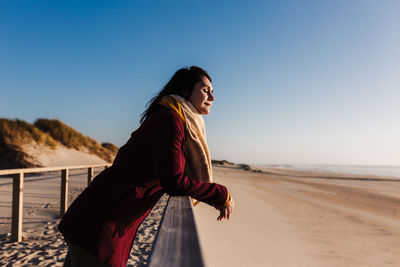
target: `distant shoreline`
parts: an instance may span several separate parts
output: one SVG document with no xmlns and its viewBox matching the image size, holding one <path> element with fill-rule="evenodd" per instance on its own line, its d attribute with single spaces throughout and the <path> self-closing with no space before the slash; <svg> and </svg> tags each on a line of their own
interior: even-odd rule
<svg viewBox="0 0 400 267">
<path fill-rule="evenodd" d="M 267 173 L 275 173 L 286 172 L 284 173 L 291 172 L 295 176 L 306 176 L 315 177 L 321 175 L 321 178 L 328 178 L 333 175 L 343 178 L 356 179 L 378 179 L 385 180 L 385 178 L 395 178 L 400 180 L 400 166 L 359 165 L 349 165 L 327 164 L 241 164 L 230 162 L 226 160 L 213 160 L 213 165 L 218 166 L 227 167 L 246 170 L 249 171 Z"/>
<path fill-rule="evenodd" d="M 299 171 L 308 171 L 320 173 L 329 173 L 345 175 L 361 175 L 374 176 L 393 177 L 400 178 L 400 166 L 378 165 L 349 165 L 327 164 L 255 164 L 251 165 L 262 170 L 265 169 L 281 169 Z"/>
</svg>

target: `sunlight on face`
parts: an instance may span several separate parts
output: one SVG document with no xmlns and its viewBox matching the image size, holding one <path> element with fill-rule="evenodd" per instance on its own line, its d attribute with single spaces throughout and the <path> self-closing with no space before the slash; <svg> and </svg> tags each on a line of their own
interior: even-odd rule
<svg viewBox="0 0 400 267">
<path fill-rule="evenodd" d="M 193 106 L 197 109 L 199 113 L 204 115 L 209 114 L 212 104 L 213 100 L 214 102 L 213 89 L 212 85 L 210 82 L 207 78 L 203 76 L 202 81 L 195 84 L 193 91 L 189 99 Z"/>
</svg>

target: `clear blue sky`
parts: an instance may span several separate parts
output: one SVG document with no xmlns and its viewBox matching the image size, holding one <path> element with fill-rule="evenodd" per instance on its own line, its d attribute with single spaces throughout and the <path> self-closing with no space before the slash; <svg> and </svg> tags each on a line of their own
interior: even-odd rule
<svg viewBox="0 0 400 267">
<path fill-rule="evenodd" d="M 190 65 L 198 65 L 206 69 L 212 76 L 216 99 L 211 114 L 206 117 L 208 140 L 213 158 L 249 163 L 288 163 L 377 164 L 400 165 L 400 1 L 353 0 L 347 1 L 98 1 L 9 1 L 0 1 L 0 117 L 17 118 L 32 122 L 37 118 L 58 118 L 85 134 L 102 142 L 109 141 L 122 146 L 139 124 L 139 117 L 149 99 L 156 94 L 178 68 Z"/>
</svg>

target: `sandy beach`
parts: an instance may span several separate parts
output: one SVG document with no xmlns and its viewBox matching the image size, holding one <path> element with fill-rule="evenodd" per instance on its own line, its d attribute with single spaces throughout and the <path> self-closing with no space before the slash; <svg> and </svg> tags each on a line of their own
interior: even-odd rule
<svg viewBox="0 0 400 267">
<path fill-rule="evenodd" d="M 215 181 L 226 185 L 231 191 L 236 203 L 236 209 L 230 221 L 216 222 L 218 212 L 204 204 L 194 207 L 195 216 L 201 242 L 203 255 L 209 267 L 238 266 L 387 266 L 400 266 L 400 182 L 381 180 L 386 177 L 371 177 L 364 181 L 362 176 L 352 175 L 338 175 L 280 170 L 271 170 L 267 173 L 257 173 L 226 167 L 214 167 Z"/>
<path fill-rule="evenodd" d="M 204 258 L 208 267 L 241 266 L 400 266 L 400 184 L 399 180 L 376 176 L 338 175 L 289 170 L 264 169 L 264 173 L 248 171 L 228 166 L 216 166 L 214 170 L 215 181 L 226 185 L 233 194 L 237 207 L 230 221 L 216 222 L 218 211 L 202 203 L 193 208 Z M 66 245 L 57 230 L 60 180 L 58 174 L 48 174 L 40 177 L 27 177 L 25 183 L 23 241 L 19 243 L 9 243 L 11 204 L 11 179 L 0 179 L 0 214 L 0 266 L 61 266 L 67 250 Z M 168 196 L 165 195 L 153 210 L 139 230 L 128 266 L 146 266 L 153 242 Z M 86 173 L 71 173 L 69 204 L 86 185 Z"/>
</svg>

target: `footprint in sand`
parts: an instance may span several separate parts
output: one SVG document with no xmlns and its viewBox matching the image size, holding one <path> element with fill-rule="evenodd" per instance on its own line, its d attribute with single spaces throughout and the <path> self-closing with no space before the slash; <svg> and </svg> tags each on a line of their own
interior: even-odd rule
<svg viewBox="0 0 400 267">
<path fill-rule="evenodd" d="M 42 207 L 45 208 L 52 208 L 52 205 L 49 203 L 44 204 Z"/>
</svg>

